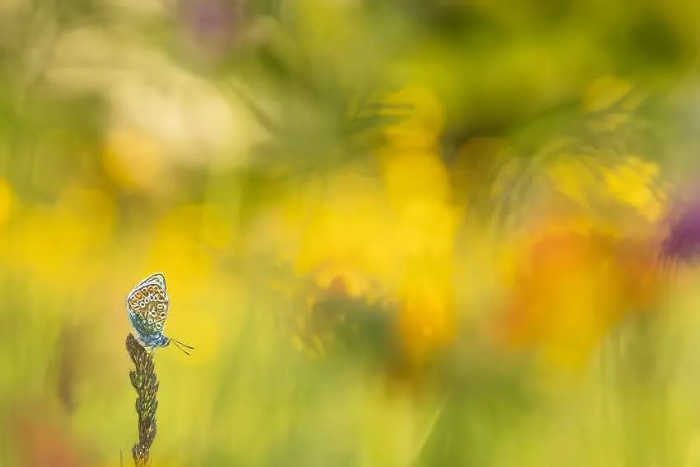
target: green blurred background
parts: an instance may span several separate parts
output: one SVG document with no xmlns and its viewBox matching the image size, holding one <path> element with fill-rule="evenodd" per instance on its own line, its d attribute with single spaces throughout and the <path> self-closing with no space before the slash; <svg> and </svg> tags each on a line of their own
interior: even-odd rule
<svg viewBox="0 0 700 467">
<path fill-rule="evenodd" d="M 124 339 L 130 331 L 124 301 L 133 286 L 152 272 L 164 272 L 172 302 L 165 333 L 197 348 L 189 358 L 172 347 L 157 350 L 158 433 L 151 452 L 152 466 L 700 466 L 700 359 L 697 273 L 692 266 L 700 239 L 700 209 L 684 224 L 671 221 L 696 194 L 700 119 L 700 4 L 691 0 L 620 2 L 593 0 L 69 0 L 5 0 L 0 3 L 0 373 L 0 466 L 129 466 L 138 428 Z M 670 247 L 691 245 L 673 256 Z"/>
</svg>

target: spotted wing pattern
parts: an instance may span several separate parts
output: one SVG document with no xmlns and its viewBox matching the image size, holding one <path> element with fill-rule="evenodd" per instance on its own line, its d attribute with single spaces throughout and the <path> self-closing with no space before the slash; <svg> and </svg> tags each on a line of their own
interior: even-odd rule
<svg viewBox="0 0 700 467">
<path fill-rule="evenodd" d="M 142 339 L 146 339 L 154 337 L 162 334 L 167 316 L 169 307 L 169 301 L 164 278 L 162 274 L 155 274 L 145 279 L 134 288 L 127 297 L 127 309 L 132 326 Z"/>
</svg>

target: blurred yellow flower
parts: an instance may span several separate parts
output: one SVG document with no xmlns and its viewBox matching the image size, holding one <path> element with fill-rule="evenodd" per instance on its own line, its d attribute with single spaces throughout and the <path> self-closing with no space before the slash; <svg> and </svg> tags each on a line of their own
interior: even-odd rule
<svg viewBox="0 0 700 467">
<path fill-rule="evenodd" d="M 619 203 L 633 207 L 645 218 L 650 221 L 658 221 L 663 213 L 663 193 L 654 187 L 658 184 L 659 170 L 656 165 L 634 156 L 628 156 L 620 163 L 608 168 L 603 168 L 602 173 L 605 185 L 610 196 Z"/>
<path fill-rule="evenodd" d="M 312 276 L 315 286 L 322 291 L 342 283 L 345 296 L 394 303 L 399 309 L 399 329 L 407 356 L 411 359 L 423 361 L 452 338 L 455 324 L 454 292 L 452 280 L 454 244 L 460 213 L 452 203 L 451 178 L 438 153 L 438 142 L 444 119 L 440 103 L 430 90 L 416 87 L 406 89 L 388 98 L 391 103 L 405 105 L 411 109 L 404 118 L 384 129 L 385 142 L 376 152 L 381 172 L 379 179 L 368 171 L 348 169 L 325 180 L 321 187 L 309 182 L 279 214 L 290 237 L 297 237 L 299 242 L 274 240 L 277 246 L 296 247 L 297 253 L 293 263 L 297 274 Z"/>
<path fill-rule="evenodd" d="M 607 163 L 596 158 L 583 155 L 565 155 L 545 167 L 545 174 L 558 192 L 581 207 L 593 212 L 593 208 L 613 204 L 631 208 L 640 216 L 650 222 L 658 221 L 663 212 L 665 195 L 660 184 L 659 170 L 657 166 L 636 156 L 629 155 L 611 163 Z"/>
<path fill-rule="evenodd" d="M 584 91 L 582 109 L 584 113 L 593 114 L 592 118 L 587 122 L 590 128 L 598 132 L 613 132 L 630 123 L 634 123 L 633 112 L 644 102 L 644 94 L 634 90 L 633 84 L 623 79 L 613 76 L 603 76 L 590 84 Z"/>
<path fill-rule="evenodd" d="M 394 208 L 401 209 L 418 202 L 433 202 L 437 204 L 443 204 L 448 201 L 451 193 L 451 187 L 449 183 L 449 175 L 437 153 L 430 152 L 404 151 L 389 145 L 383 149 L 388 153 L 383 156 L 383 173 L 386 192 Z"/>
<path fill-rule="evenodd" d="M 118 184 L 127 189 L 159 192 L 169 183 L 165 174 L 167 168 L 165 162 L 163 150 L 157 140 L 138 130 L 123 128 L 115 128 L 107 133 L 102 159 L 106 173 Z"/>
<path fill-rule="evenodd" d="M 392 232 L 391 213 L 377 183 L 366 177 L 348 175 L 335 177 L 330 179 L 322 198 L 309 201 L 308 217 L 297 226 L 300 231 L 300 242 L 294 269 L 302 275 L 313 271 L 322 272 L 327 280 L 329 269 L 361 271 L 366 275 L 373 277 L 386 286 L 391 284 L 396 267 L 396 248 L 391 240 Z"/>
<path fill-rule="evenodd" d="M 600 78 L 592 82 L 584 92 L 583 105 L 583 111 L 587 113 L 598 112 L 609 108 L 629 94 L 633 88 L 631 83 L 620 78 L 608 75 Z"/>
<path fill-rule="evenodd" d="M 404 343 L 404 347 L 411 362 L 417 364 L 425 363 L 432 355 L 433 351 L 442 347 L 450 342 L 455 334 L 455 312 L 450 265 L 436 262 L 432 264 L 413 264 L 409 266 L 414 270 L 405 272 L 401 285 L 398 292 L 400 302 L 399 331 Z"/>
<path fill-rule="evenodd" d="M 167 325 L 167 334 L 196 347 L 197 358 L 190 361 L 194 364 L 206 364 L 216 357 L 222 339 L 220 323 L 230 321 L 229 332 L 234 331 L 236 310 L 240 308 L 242 294 L 234 278 L 221 272 L 221 265 L 216 263 L 216 255 L 232 243 L 234 235 L 233 228 L 221 211 L 210 205 L 189 204 L 178 207 L 160 219 L 156 225 L 151 247 L 147 257 L 146 271 L 162 271 L 167 279 L 171 300 L 171 313 Z M 182 354 L 175 358 L 185 358 Z"/>
<path fill-rule="evenodd" d="M 13 192 L 9 184 L 6 180 L 0 180 L 0 226 L 5 225 L 9 220 L 15 200 Z"/>
<path fill-rule="evenodd" d="M 111 239 L 116 219 L 116 207 L 113 200 L 102 191 L 78 186 L 70 186 L 62 194 L 55 206 L 28 206 L 24 208 L 9 235 L 11 264 L 22 269 L 26 269 L 34 276 L 63 288 L 80 285 L 91 286 L 90 278 L 94 277 L 105 268 L 104 258 Z"/>
<path fill-rule="evenodd" d="M 553 163 L 546 168 L 546 172 L 557 191 L 581 206 L 590 207 L 591 195 L 591 187 L 595 186 L 597 182 L 597 178 L 595 173 L 586 158 L 576 157 L 571 157 L 564 160 L 560 160 Z"/>
<path fill-rule="evenodd" d="M 454 245 L 458 222 L 458 210 L 452 204 L 452 192 L 451 179 L 438 151 L 438 140 L 444 124 L 443 106 L 429 88 L 410 87 L 390 97 L 391 103 L 404 104 L 412 108 L 407 117 L 385 129 L 386 144 L 378 151 L 387 197 L 392 206 L 397 225 L 393 237 L 399 249 L 399 284 L 396 300 L 399 305 L 399 331 L 409 358 L 420 364 L 436 349 L 447 343 L 452 338 L 455 326 L 454 293 L 452 280 Z"/>
<path fill-rule="evenodd" d="M 443 106 L 433 91 L 429 88 L 418 86 L 407 86 L 385 98 L 385 103 L 407 108 L 407 112 L 400 112 L 400 121 L 386 127 L 383 133 L 392 147 L 413 150 L 432 150 L 436 149 L 435 145 L 443 129 L 445 120 Z"/>
<path fill-rule="evenodd" d="M 208 284 L 214 271 L 214 252 L 230 243 L 233 237 L 232 228 L 222 213 L 209 206 L 192 204 L 179 206 L 159 220 L 156 226 L 151 249 L 148 258 L 148 270 L 162 270 L 172 286 L 185 292 L 194 291 Z"/>
</svg>

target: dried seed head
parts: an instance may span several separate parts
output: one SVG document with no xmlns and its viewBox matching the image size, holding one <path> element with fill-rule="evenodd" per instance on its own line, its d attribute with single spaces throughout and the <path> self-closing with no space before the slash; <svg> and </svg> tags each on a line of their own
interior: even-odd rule
<svg viewBox="0 0 700 467">
<path fill-rule="evenodd" d="M 130 371 L 130 380 L 137 393 L 135 408 L 138 415 L 139 442 L 133 446 L 132 453 L 136 467 L 148 465 L 150 454 L 150 448 L 155 438 L 157 430 L 156 419 L 156 413 L 158 405 L 157 396 L 159 385 L 155 371 L 153 356 L 144 349 L 130 333 L 126 340 L 126 347 L 135 369 Z"/>
</svg>

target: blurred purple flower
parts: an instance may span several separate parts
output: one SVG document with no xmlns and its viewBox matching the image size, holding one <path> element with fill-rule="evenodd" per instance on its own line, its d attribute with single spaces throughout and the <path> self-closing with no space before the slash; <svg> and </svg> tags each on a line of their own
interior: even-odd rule
<svg viewBox="0 0 700 467">
<path fill-rule="evenodd" d="M 700 197 L 697 197 L 681 206 L 676 215 L 669 220 L 668 227 L 668 232 L 662 244 L 661 250 L 661 254 L 664 259 L 672 261 L 677 261 L 695 264 L 700 257 Z"/>
<path fill-rule="evenodd" d="M 182 0 L 180 4 L 180 13 L 185 32 L 197 46 L 215 53 L 222 52 L 231 45 L 242 26 L 242 4 L 240 0 Z"/>
</svg>

